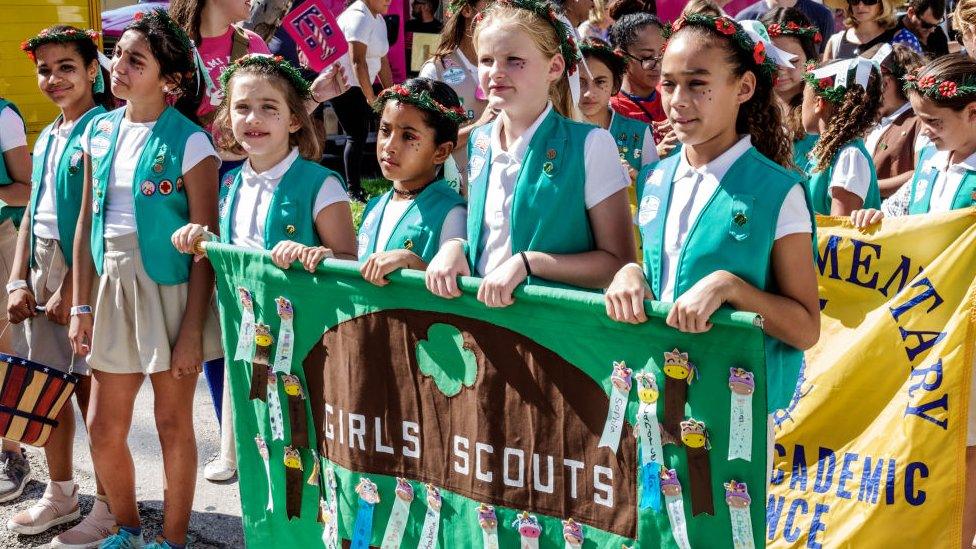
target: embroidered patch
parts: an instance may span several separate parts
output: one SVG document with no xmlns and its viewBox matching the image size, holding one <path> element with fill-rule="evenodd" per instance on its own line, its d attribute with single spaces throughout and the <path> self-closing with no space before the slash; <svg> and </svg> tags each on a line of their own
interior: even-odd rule
<svg viewBox="0 0 976 549">
<path fill-rule="evenodd" d="M 369 235 L 362 229 L 357 241 L 358 255 L 362 256 L 368 248 L 370 240 Z"/>
<path fill-rule="evenodd" d="M 490 137 L 486 135 L 480 135 L 475 142 L 475 148 L 484 153 L 488 150 L 490 143 Z"/>
<path fill-rule="evenodd" d="M 222 183 L 224 187 L 230 188 L 232 186 L 233 182 L 233 178 L 230 174 L 226 174 L 224 178 Z"/>
<path fill-rule="evenodd" d="M 93 158 L 100 158 L 106 155 L 110 146 L 110 142 L 107 137 L 100 135 L 90 140 L 89 145 L 90 153 Z"/>
<path fill-rule="evenodd" d="M 182 176 L 176 179 L 176 190 L 178 191 L 182 191 L 184 187 L 184 180 Z"/>
<path fill-rule="evenodd" d="M 648 183 L 652 186 L 656 186 L 654 187 L 660 186 L 663 182 L 663 175 L 664 175 L 662 171 L 652 171 L 648 180 Z"/>
<path fill-rule="evenodd" d="M 407 250 L 412 250 L 414 246 L 413 241 L 409 238 L 405 240 L 403 244 L 403 248 Z"/>
<path fill-rule="evenodd" d="M 158 188 L 160 194 L 164 195 L 168 195 L 172 193 L 173 189 L 173 184 L 168 180 L 164 180 L 159 183 Z"/>
<path fill-rule="evenodd" d="M 483 169 L 486 162 L 484 158 L 479 156 L 474 156 L 476 157 L 471 158 L 469 164 L 469 182 L 473 180 L 478 178 Z"/>
<path fill-rule="evenodd" d="M 449 85 L 456 85 L 462 83 L 466 77 L 464 70 L 460 68 L 450 68 L 445 70 L 442 77 L 443 82 Z"/>
<path fill-rule="evenodd" d="M 550 176 L 553 175 L 553 174 L 555 170 L 554 166 L 552 162 L 545 162 L 543 165 L 543 172 Z"/>
<path fill-rule="evenodd" d="M 295 234 L 297 230 L 295 226 L 291 224 L 289 224 L 285 226 L 285 232 L 289 235 L 293 235 Z"/>
<path fill-rule="evenodd" d="M 915 194 L 915 203 L 921 202 L 924 198 L 927 190 L 928 184 L 928 180 L 922 179 L 918 182 Z"/>
<path fill-rule="evenodd" d="M 100 210 L 100 206 L 98 200 L 99 199 L 92 199 L 92 211 L 95 215 L 99 214 Z"/>
<path fill-rule="evenodd" d="M 640 225 L 644 225 L 656 218 L 659 209 L 660 201 L 656 196 L 645 196 L 641 201 L 638 216 L 638 222 Z"/>
<path fill-rule="evenodd" d="M 156 185 L 151 181 L 147 180 L 142 183 L 140 188 L 143 195 L 147 196 L 151 196 L 155 193 L 156 189 Z"/>
<path fill-rule="evenodd" d="M 107 120 L 103 120 L 96 126 L 96 131 L 102 133 L 110 133 L 113 129 L 113 125 L 111 121 Z"/>
<path fill-rule="evenodd" d="M 546 158 L 549 160 L 555 160 L 557 156 L 557 153 L 555 149 L 549 148 L 546 154 Z"/>
<path fill-rule="evenodd" d="M 83 157 L 83 151 L 78 150 L 73 153 L 69 159 L 69 169 L 68 167 L 69 174 L 74 175 L 80 171 L 81 164 Z"/>
</svg>

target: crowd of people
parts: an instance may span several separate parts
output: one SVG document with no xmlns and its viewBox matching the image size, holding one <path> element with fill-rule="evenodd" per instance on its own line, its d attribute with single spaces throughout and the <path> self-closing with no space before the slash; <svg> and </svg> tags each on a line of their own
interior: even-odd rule
<svg viewBox="0 0 976 549">
<path fill-rule="evenodd" d="M 385 0 L 355 0 L 337 19 L 351 47 L 347 57 L 309 82 L 299 68 L 269 52 L 262 38 L 236 24 L 248 16 L 247 1 L 175 0 L 169 11 L 144 12 L 127 28 L 108 59 L 100 58 L 95 32 L 55 24 L 25 41 L 22 49 L 36 65 L 38 87 L 61 111 L 29 150 L 24 123 L 15 105 L 0 98 L 0 254 L 8 275 L 5 312 L 11 328 L 0 333 L 0 349 L 81 376 L 74 395 L 86 422 L 98 484 L 94 507 L 83 520 L 54 539 L 52 547 L 144 547 L 127 439 L 136 392 L 149 377 L 166 481 L 162 536 L 145 547 L 184 547 L 198 468 L 191 406 L 199 372 L 207 374 L 222 427 L 221 455 L 204 472 L 213 481 L 235 474 L 234 437 L 214 297 L 214 271 L 204 257 L 192 257 L 201 238 L 267 251 L 278 268 L 314 270 L 326 257 L 359 261 L 364 279 L 382 287 L 395 269 L 425 269 L 428 290 L 446 299 L 459 297 L 458 275 L 481 276 L 477 299 L 489 307 L 506 307 L 522 282 L 567 285 L 603 292 L 609 318 L 625 323 L 644 323 L 646 298 L 673 303 L 666 324 L 686 333 L 707 332 L 711 315 L 722 305 L 761 314 L 767 338 L 768 410 L 788 405 L 805 350 L 818 342 L 820 317 L 812 242 L 816 214 L 850 217 L 857 227 L 870 227 L 885 217 L 943 212 L 976 204 L 976 61 L 976 0 L 958 0 L 947 36 L 943 0 L 911 0 L 899 18 L 890 0 L 848 0 L 843 8 L 845 29 L 833 34 L 832 10 L 812 0 L 759 0 L 734 21 L 712 0 L 692 0 L 677 21 L 663 21 L 642 1 L 454 0 L 448 5 L 439 46 L 417 77 L 394 85 L 389 65 Z M 44 451 L 50 477 L 42 499 L 10 519 L 7 528 L 30 536 L 79 518 L 78 488 L 72 477 L 75 410 L 67 405 Z M 351 201 L 367 201 L 360 174 L 368 124 L 377 115 L 376 158 L 391 190 L 368 200 L 360 227 L 354 227 Z M 344 175 L 321 166 L 323 139 L 311 114 L 330 101 L 346 134 Z M 0 503 L 18 499 L 31 473 L 22 447 L 3 440 Z M 970 418 L 967 457 L 965 547 L 976 529 L 976 422 Z M 421 29 L 430 29 L 437 0 L 422 0 L 414 11 Z"/>
</svg>

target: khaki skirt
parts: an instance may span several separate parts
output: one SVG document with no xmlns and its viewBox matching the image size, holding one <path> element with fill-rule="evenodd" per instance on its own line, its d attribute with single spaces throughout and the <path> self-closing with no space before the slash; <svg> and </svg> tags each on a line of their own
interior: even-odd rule
<svg viewBox="0 0 976 549">
<path fill-rule="evenodd" d="M 63 372 L 71 372 L 82 375 L 87 375 L 91 372 L 83 357 L 74 357 L 68 337 L 68 328 L 51 321 L 42 313 L 24 322 L 28 351 L 28 359 Z M 59 241 L 37 237 L 35 241 L 33 258 L 36 266 L 31 269 L 30 276 L 31 287 L 37 304 L 43 306 L 62 284 L 68 270 Z M 72 296 L 63 296 L 70 301 Z"/>
<path fill-rule="evenodd" d="M 24 332 L 24 323 L 18 324 L 12 324 L 7 327 L 7 313 L 8 295 L 5 289 L 0 294 L 0 329 L 6 330 L 0 334 L 0 342 L 5 341 L 9 343 L 5 350 L 0 343 L 0 352 L 6 352 L 22 357 L 27 357 L 27 347 Z M 9 280 L 17 244 L 18 232 L 12 221 L 8 219 L 0 223 L 0 279 L 5 286 Z"/>
<path fill-rule="evenodd" d="M 92 369 L 119 374 L 152 374 L 169 370 L 171 366 L 171 352 L 179 333 L 187 300 L 188 283 L 173 285 L 159 285 L 144 270 L 136 233 L 126 235 L 105 239 L 103 273 L 100 279 L 96 299 L 91 353 L 87 360 Z M 223 357 L 216 305 L 213 299 L 209 305 L 203 333 L 203 361 Z"/>
</svg>

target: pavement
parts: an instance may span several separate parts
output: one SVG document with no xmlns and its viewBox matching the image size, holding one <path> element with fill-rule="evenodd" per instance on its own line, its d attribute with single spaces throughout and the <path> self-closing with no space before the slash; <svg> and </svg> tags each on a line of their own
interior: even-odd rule
<svg viewBox="0 0 976 549">
<path fill-rule="evenodd" d="M 205 378 L 200 375 L 194 401 L 194 413 L 198 450 L 198 470 L 195 499 L 189 527 L 189 541 L 193 549 L 244 547 L 240 500 L 236 477 L 225 483 L 217 484 L 206 481 L 203 476 L 203 469 L 207 461 L 219 449 L 219 430 Z M 151 540 L 161 533 L 162 517 L 163 474 L 161 452 L 153 418 L 153 393 L 147 379 L 137 396 L 129 442 L 136 468 L 136 488 L 145 539 Z M 37 448 L 27 447 L 33 476 L 21 497 L 11 502 L 0 504 L 0 549 L 46 547 L 52 538 L 76 523 L 71 523 L 53 528 L 48 532 L 35 536 L 24 536 L 8 531 L 5 526 L 8 519 L 20 510 L 30 507 L 43 494 L 48 476 L 43 451 Z M 95 488 L 93 469 L 80 413 L 76 413 L 78 425 L 74 451 L 74 479 L 80 486 L 82 517 L 86 516 L 93 503 Z"/>
</svg>

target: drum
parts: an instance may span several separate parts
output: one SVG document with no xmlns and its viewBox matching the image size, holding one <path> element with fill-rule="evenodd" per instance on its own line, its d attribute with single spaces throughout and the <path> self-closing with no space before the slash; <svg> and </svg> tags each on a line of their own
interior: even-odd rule
<svg viewBox="0 0 976 549">
<path fill-rule="evenodd" d="M 52 431 L 58 424 L 56 420 L 63 406 L 68 403 L 78 381 L 78 376 L 71 373 L 65 373 L 53 368 L 16 356 L 0 353 L 0 438 L 40 447 L 45 445 Z"/>
</svg>

